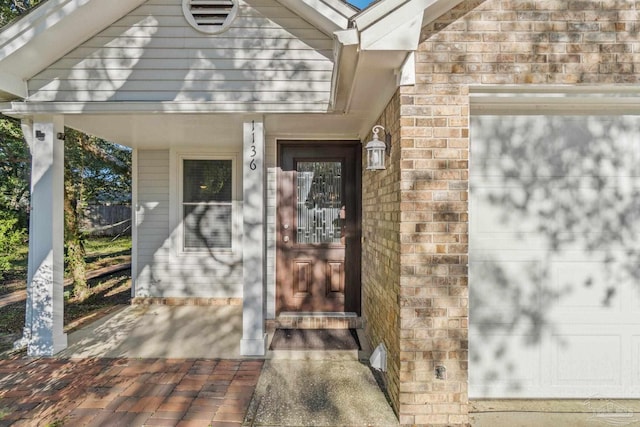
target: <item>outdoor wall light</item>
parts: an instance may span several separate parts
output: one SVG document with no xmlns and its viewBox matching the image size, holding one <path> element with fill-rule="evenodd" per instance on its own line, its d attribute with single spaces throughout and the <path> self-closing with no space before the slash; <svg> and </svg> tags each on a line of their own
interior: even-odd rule
<svg viewBox="0 0 640 427">
<path fill-rule="evenodd" d="M 390 148 L 390 134 L 387 134 L 384 127 L 380 125 L 375 125 L 372 130 L 374 139 L 367 143 L 366 147 L 367 153 L 367 170 L 382 170 L 386 169 L 385 162 L 385 155 L 388 148 Z M 385 141 L 380 141 L 378 133 L 379 135 L 380 130 L 385 131 Z"/>
</svg>

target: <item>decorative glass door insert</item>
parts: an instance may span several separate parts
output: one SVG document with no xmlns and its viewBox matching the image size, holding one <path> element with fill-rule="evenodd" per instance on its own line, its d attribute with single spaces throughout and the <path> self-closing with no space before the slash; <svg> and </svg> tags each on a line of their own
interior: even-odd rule
<svg viewBox="0 0 640 427">
<path fill-rule="evenodd" d="M 301 161 L 296 164 L 297 176 L 296 190 L 297 196 L 297 219 L 296 242 L 300 244 L 340 244 L 345 218 L 342 181 L 342 163 L 338 161 Z"/>
</svg>

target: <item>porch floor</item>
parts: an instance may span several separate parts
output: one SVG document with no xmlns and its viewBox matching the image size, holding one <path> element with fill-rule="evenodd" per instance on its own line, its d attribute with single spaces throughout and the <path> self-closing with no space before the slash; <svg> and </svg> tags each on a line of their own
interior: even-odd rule
<svg viewBox="0 0 640 427">
<path fill-rule="evenodd" d="M 176 306 L 154 305 L 132 305 L 111 314 L 81 329 L 69 334 L 67 348 L 55 356 L 64 358 L 113 357 L 142 358 L 172 358 L 237 359 L 241 358 L 239 345 L 242 335 L 242 306 Z"/>
</svg>

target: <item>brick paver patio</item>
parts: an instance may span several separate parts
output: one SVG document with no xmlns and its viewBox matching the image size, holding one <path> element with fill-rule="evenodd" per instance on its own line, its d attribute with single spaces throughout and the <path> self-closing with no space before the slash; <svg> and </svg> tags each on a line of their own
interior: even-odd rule
<svg viewBox="0 0 640 427">
<path fill-rule="evenodd" d="M 241 425 L 260 375 L 263 360 L 151 359 L 38 359 L 16 358 L 0 361 L 0 426 L 127 426 L 192 426 L 237 427 Z"/>
</svg>

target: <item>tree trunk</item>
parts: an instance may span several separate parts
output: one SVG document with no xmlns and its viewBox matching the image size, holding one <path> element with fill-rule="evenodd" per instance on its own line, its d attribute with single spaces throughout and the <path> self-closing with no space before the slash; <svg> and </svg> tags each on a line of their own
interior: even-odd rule
<svg viewBox="0 0 640 427">
<path fill-rule="evenodd" d="M 71 275 L 74 286 L 73 292 L 75 297 L 81 301 L 85 299 L 89 296 L 89 291 L 86 278 L 86 274 L 85 251 L 83 239 L 80 232 L 80 219 L 77 207 L 78 200 L 74 191 L 68 191 L 66 184 L 65 187 L 64 213 L 65 223 L 65 239 L 67 247 L 66 259 L 68 264 L 68 269 Z"/>
</svg>

